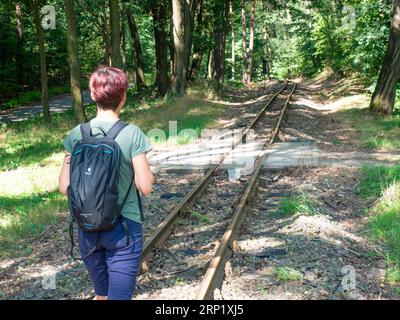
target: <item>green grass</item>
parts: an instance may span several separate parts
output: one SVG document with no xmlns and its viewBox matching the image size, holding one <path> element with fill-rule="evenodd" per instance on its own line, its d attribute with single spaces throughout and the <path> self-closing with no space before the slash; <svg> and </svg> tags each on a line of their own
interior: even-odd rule
<svg viewBox="0 0 400 320">
<path fill-rule="evenodd" d="M 369 113 L 367 109 L 348 109 L 338 113 L 339 117 L 343 118 L 347 123 L 347 127 L 354 129 L 362 146 L 367 149 L 380 150 L 394 150 L 400 148 L 400 115 L 396 115 L 391 117 Z"/>
<path fill-rule="evenodd" d="M 334 138 L 332 142 L 335 146 L 341 146 L 342 145 L 342 141 L 337 138 Z"/>
<path fill-rule="evenodd" d="M 389 268 L 388 270 L 387 281 L 391 283 L 400 283 L 400 165 L 392 167 L 387 167 L 367 166 L 362 169 L 363 175 L 363 179 L 361 183 L 359 192 L 361 197 L 374 199 L 379 198 L 376 204 L 369 212 L 370 216 L 368 226 L 370 233 L 370 237 L 383 243 L 387 251 L 387 257 Z"/>
<path fill-rule="evenodd" d="M 298 271 L 290 267 L 284 266 L 286 267 L 277 267 L 275 270 L 276 275 L 279 280 L 282 281 L 287 282 L 291 282 L 298 281 L 302 279 L 302 274 Z"/>
<path fill-rule="evenodd" d="M 384 193 L 393 183 L 400 182 L 400 165 L 391 167 L 377 166 L 363 166 L 362 171 L 363 179 L 359 189 L 359 193 L 364 197 L 381 197 Z"/>
<path fill-rule="evenodd" d="M 53 225 L 58 223 L 62 213 L 67 211 L 66 199 L 58 192 L 49 193 L 26 195 L 15 197 L 9 197 L 0 195 L 0 258 L 15 256 L 18 251 L 21 254 L 30 254 L 31 248 L 27 246 L 25 241 L 40 233 L 49 225 Z"/>
<path fill-rule="evenodd" d="M 319 213 L 315 207 L 316 201 L 306 194 L 302 193 L 302 194 L 283 198 L 280 203 L 278 212 L 276 213 L 282 216 L 292 216 L 298 214 L 305 214 L 314 215 Z"/>
<path fill-rule="evenodd" d="M 390 284 L 394 285 L 395 284 L 400 283 L 400 268 L 389 268 L 386 275 L 386 281 Z"/>
<path fill-rule="evenodd" d="M 4 110 L 11 109 L 26 105 L 32 103 L 41 101 L 41 90 L 34 90 L 32 91 L 26 92 L 19 95 L 15 98 L 13 98 L 0 104 L 0 110 Z M 70 85 L 62 85 L 64 86 L 49 87 L 48 92 L 50 98 L 57 95 L 68 93 L 72 90 L 70 89 Z M 88 89 L 88 82 L 86 79 L 82 84 L 82 89 Z"/>
<path fill-rule="evenodd" d="M 226 80 L 225 84 L 229 86 L 230 87 L 237 89 L 241 89 L 245 88 L 245 84 L 240 80 L 235 80 L 229 79 L 227 80 Z"/>
<path fill-rule="evenodd" d="M 62 142 L 68 131 L 76 125 L 73 112 L 70 110 L 63 114 L 56 114 L 52 115 L 52 123 L 46 123 L 43 118 L 30 119 L 25 121 L 3 124 L 0 127 L 0 171 L 4 171 L 14 169 L 23 166 L 35 165 L 42 166 L 42 161 L 53 154 L 63 150 Z M 89 109 L 89 114 L 94 114 L 94 106 Z"/>
<path fill-rule="evenodd" d="M 166 143 L 185 144 L 191 142 L 193 136 L 200 137 L 203 129 L 214 125 L 216 118 L 224 113 L 226 108 L 220 105 L 202 100 L 195 97 L 188 96 L 183 98 L 172 98 L 165 102 L 157 98 L 151 98 L 144 100 L 135 100 L 130 97 L 122 113 L 122 118 L 137 125 L 146 133 L 153 129 L 161 129 L 165 134 L 159 140 L 151 139 L 151 143 L 160 144 Z M 62 142 L 68 131 L 76 125 L 73 112 L 70 110 L 61 114 L 52 114 L 52 123 L 46 123 L 43 118 L 31 119 L 24 121 L 4 124 L 0 125 L 0 171 L 15 169 L 21 166 L 37 165 L 44 166 L 43 161 L 53 154 L 63 150 Z M 93 105 L 87 108 L 89 118 L 94 117 L 96 109 Z M 177 132 L 169 131 L 170 121 L 177 121 Z"/>
<path fill-rule="evenodd" d="M 187 284 L 186 280 L 183 278 L 178 277 L 178 278 L 175 279 L 175 284 L 179 286 L 183 286 Z"/>
<path fill-rule="evenodd" d="M 124 111 L 123 116 L 125 119 L 130 120 L 140 127 L 147 133 L 151 130 L 156 129 L 160 129 L 165 133 L 160 137 L 150 140 L 154 143 L 168 143 L 185 144 L 191 142 L 193 137 L 201 137 L 202 130 L 213 126 L 217 118 L 223 115 L 226 109 L 224 106 L 191 96 L 181 98 L 169 98 L 166 102 L 154 101 L 147 101 L 138 108 L 129 105 Z M 176 130 L 170 130 L 170 121 L 176 121 Z"/>
<path fill-rule="evenodd" d="M 210 218 L 206 216 L 205 215 L 192 210 L 191 212 L 190 210 L 190 215 L 197 220 L 205 223 L 209 223 L 210 222 Z"/>
</svg>

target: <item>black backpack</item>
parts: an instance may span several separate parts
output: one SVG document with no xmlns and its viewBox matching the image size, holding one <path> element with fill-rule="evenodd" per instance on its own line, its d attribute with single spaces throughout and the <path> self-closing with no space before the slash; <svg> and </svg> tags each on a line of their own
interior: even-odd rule
<svg viewBox="0 0 400 320">
<path fill-rule="evenodd" d="M 94 137 L 91 132 L 90 123 L 81 124 L 82 139 L 76 143 L 71 154 L 70 171 L 70 184 L 68 188 L 68 204 L 72 219 L 70 226 L 71 244 L 71 256 L 73 256 L 73 249 L 74 245 L 73 236 L 73 226 L 74 220 L 83 230 L 91 232 L 107 231 L 113 229 L 119 221 L 121 216 L 121 211 L 127 199 L 133 184 L 133 176 L 129 187 L 122 204 L 118 206 L 118 192 L 117 188 L 122 152 L 118 144 L 114 141 L 118 134 L 129 124 L 120 120 L 114 124 L 110 130 L 106 133 L 100 128 L 104 137 Z M 142 215 L 141 200 L 138 191 L 136 190 L 138 197 L 140 210 Z M 127 233 L 127 227 L 125 223 L 124 228 Z M 129 244 L 129 237 L 127 237 L 127 244 Z"/>
</svg>

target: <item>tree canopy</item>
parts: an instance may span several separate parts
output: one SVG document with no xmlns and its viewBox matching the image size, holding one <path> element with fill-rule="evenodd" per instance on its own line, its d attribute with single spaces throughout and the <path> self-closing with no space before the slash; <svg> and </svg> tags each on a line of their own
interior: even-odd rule
<svg viewBox="0 0 400 320">
<path fill-rule="evenodd" d="M 138 90 L 153 85 L 161 96 L 169 90 L 183 95 L 190 82 L 207 79 L 216 83 L 217 89 L 226 81 L 262 81 L 265 76 L 275 78 L 289 78 L 299 76 L 311 76 L 329 68 L 338 76 L 356 74 L 371 87 L 371 94 L 376 85 L 388 42 L 394 1 L 388 0 L 317 0 L 313 1 L 253 0 L 153 0 L 149 1 L 79 0 L 72 2 L 74 16 L 69 15 L 65 0 L 36 1 L 23 0 L 19 1 L 2 1 L 0 8 L 0 103 L 3 109 L 10 106 L 10 100 L 20 97 L 23 93 L 38 90 L 44 86 L 44 72 L 50 88 L 70 84 L 69 45 L 68 31 L 72 31 L 77 50 L 72 50 L 78 59 L 74 74 L 86 78 L 99 64 L 108 64 L 123 67 Z M 40 19 L 45 19 L 49 13 L 42 8 L 46 5 L 55 7 L 55 28 L 42 28 L 43 41 L 35 25 L 34 4 L 40 9 Z M 40 54 L 42 40 L 45 60 Z M 78 64 L 81 75 L 76 74 Z"/>
</svg>

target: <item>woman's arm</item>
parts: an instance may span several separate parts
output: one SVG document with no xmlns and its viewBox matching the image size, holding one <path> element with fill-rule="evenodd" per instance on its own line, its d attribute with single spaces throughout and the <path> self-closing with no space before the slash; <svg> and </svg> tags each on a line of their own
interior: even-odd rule
<svg viewBox="0 0 400 320">
<path fill-rule="evenodd" d="M 61 172 L 59 178 L 59 190 L 63 195 L 67 195 L 67 190 L 70 183 L 70 159 L 71 155 L 68 151 L 64 151 L 65 155 L 65 157 L 62 165 Z"/>
<path fill-rule="evenodd" d="M 154 178 L 148 163 L 145 152 L 132 159 L 132 163 L 134 168 L 135 176 L 135 183 L 137 188 L 143 195 L 147 195 L 151 193 L 154 181 Z"/>
</svg>

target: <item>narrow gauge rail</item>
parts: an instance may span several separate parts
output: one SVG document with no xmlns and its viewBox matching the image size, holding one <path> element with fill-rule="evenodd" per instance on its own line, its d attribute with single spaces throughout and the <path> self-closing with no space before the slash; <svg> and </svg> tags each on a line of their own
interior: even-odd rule
<svg viewBox="0 0 400 320">
<path fill-rule="evenodd" d="M 225 264 L 232 252 L 232 244 L 236 233 L 240 227 L 242 221 L 257 188 L 257 182 L 266 156 L 264 154 L 256 160 L 256 167 L 238 204 L 229 225 L 226 230 L 222 238 L 214 256 L 206 272 L 197 295 L 196 299 L 201 300 L 212 299 L 214 291 L 218 284 L 222 281 Z M 275 142 L 277 138 L 290 101 L 296 88 L 296 83 L 294 83 L 293 88 L 280 114 L 279 118 L 270 138 L 264 147 L 267 147 Z"/>
<path fill-rule="evenodd" d="M 155 229 L 149 237 L 145 240 L 142 257 L 142 272 L 148 270 L 148 266 L 147 262 L 151 255 L 152 251 L 156 248 L 161 246 L 168 237 L 174 225 L 178 219 L 186 214 L 188 210 L 193 204 L 203 193 L 211 179 L 211 178 L 221 167 L 224 161 L 230 153 L 230 152 L 224 154 L 219 163 L 211 166 L 203 177 L 186 195 L 176 206 L 170 213 Z M 274 94 L 247 128 L 243 132 L 240 138 L 237 138 L 233 143 L 233 149 L 242 141 L 246 138 L 250 131 L 258 124 L 260 120 L 272 103 L 288 86 L 289 82 L 285 80 L 285 84 Z"/>
</svg>

